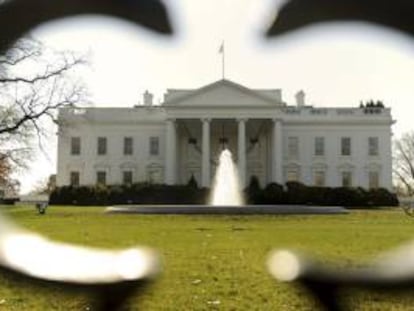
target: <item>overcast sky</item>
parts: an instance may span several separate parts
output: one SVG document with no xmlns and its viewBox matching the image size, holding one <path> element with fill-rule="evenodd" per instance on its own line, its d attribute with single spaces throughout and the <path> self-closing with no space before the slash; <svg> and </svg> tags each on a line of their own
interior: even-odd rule
<svg viewBox="0 0 414 311">
<path fill-rule="evenodd" d="M 307 103 L 319 107 L 329 106 L 358 107 L 360 100 L 379 99 L 392 108 L 392 113 L 397 122 L 393 129 L 396 135 L 411 129 L 414 93 L 414 39 L 386 29 L 359 23 L 328 24 L 316 26 L 282 38 L 269 40 L 264 38 L 263 33 L 278 3 L 270 0 L 213 0 L 205 1 L 183 0 L 172 0 L 167 4 L 176 32 L 174 37 L 155 35 L 138 26 L 118 20 L 94 16 L 71 19 L 42 26 L 34 31 L 34 35 L 56 49 L 68 49 L 90 53 L 91 66 L 82 70 L 82 77 L 88 86 L 93 106 L 132 106 L 141 102 L 142 93 L 147 89 L 154 93 L 158 102 L 167 88 L 197 88 L 221 79 L 221 57 L 218 52 L 221 42 L 225 41 L 226 78 L 251 88 L 281 88 L 284 101 L 294 105 L 294 94 L 301 89 L 305 90 Z M 28 191 L 33 183 L 56 171 L 55 158 L 56 150 L 52 142 L 49 160 L 40 155 L 39 161 L 23 180 L 23 191 Z M 41 170 L 34 167 L 45 167 Z"/>
</svg>

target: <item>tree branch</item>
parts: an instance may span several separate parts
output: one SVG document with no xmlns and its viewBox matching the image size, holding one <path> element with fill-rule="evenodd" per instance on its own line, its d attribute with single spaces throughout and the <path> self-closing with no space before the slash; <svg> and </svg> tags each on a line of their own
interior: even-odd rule
<svg viewBox="0 0 414 311">
<path fill-rule="evenodd" d="M 33 84 L 39 81 L 43 81 L 48 80 L 54 77 L 60 76 L 66 72 L 70 70 L 77 65 L 84 64 L 86 62 L 80 59 L 75 59 L 74 61 L 69 63 L 67 62 L 61 67 L 55 70 L 51 70 L 50 72 L 47 68 L 47 70 L 44 74 L 29 78 L 23 77 L 0 77 L 0 83 L 17 83 L 21 82 L 22 83 Z"/>
</svg>

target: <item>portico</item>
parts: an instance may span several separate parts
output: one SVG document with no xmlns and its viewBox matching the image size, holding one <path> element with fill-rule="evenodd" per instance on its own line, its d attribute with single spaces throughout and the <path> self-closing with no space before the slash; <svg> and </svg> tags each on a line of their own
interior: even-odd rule
<svg viewBox="0 0 414 311">
<path fill-rule="evenodd" d="M 264 184 L 271 181 L 282 183 L 283 179 L 282 151 L 283 147 L 282 120 L 276 117 L 281 113 L 279 109 L 283 106 L 277 94 L 272 97 L 263 96 L 230 81 L 223 80 L 193 92 L 189 95 L 174 95 L 174 91 L 170 91 L 173 95 L 167 96 L 164 105 L 167 114 L 166 135 L 166 143 L 165 182 L 169 184 L 184 183 L 193 175 L 202 187 L 210 187 L 215 169 L 216 161 L 220 151 L 225 147 L 230 150 L 237 165 L 241 185 L 245 187 L 252 176 L 257 176 Z"/>
<path fill-rule="evenodd" d="M 237 166 L 241 185 L 247 185 L 251 177 L 255 176 L 264 182 L 283 182 L 282 152 L 283 148 L 281 120 L 275 119 L 257 119 L 237 118 L 231 119 L 217 118 L 181 119 L 169 119 L 166 126 L 166 149 L 165 180 L 166 184 L 186 183 L 191 176 L 195 177 L 202 187 L 210 187 L 216 166 L 219 153 L 225 148 L 231 151 Z"/>
</svg>

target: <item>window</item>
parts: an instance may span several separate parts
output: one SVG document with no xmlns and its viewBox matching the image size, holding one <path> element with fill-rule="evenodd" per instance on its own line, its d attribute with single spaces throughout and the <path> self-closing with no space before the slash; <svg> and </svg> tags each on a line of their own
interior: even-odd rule
<svg viewBox="0 0 414 311">
<path fill-rule="evenodd" d="M 371 156 L 378 156 L 379 144 L 378 137 L 369 137 L 368 140 L 368 155 Z"/>
<path fill-rule="evenodd" d="M 314 185 L 318 187 L 324 187 L 325 185 L 325 172 L 323 171 L 315 171 L 314 174 Z"/>
<path fill-rule="evenodd" d="M 287 172 L 286 177 L 286 181 L 289 182 L 295 182 L 299 181 L 299 177 L 298 170 L 296 169 L 289 169 Z"/>
<path fill-rule="evenodd" d="M 100 155 L 106 155 L 107 151 L 107 138 L 105 137 L 98 137 L 97 154 Z"/>
<path fill-rule="evenodd" d="M 123 171 L 123 184 L 126 185 L 131 185 L 133 182 L 133 175 L 132 171 Z"/>
<path fill-rule="evenodd" d="M 348 171 L 344 171 L 343 173 L 342 171 L 342 187 L 352 187 L 352 172 Z"/>
<path fill-rule="evenodd" d="M 324 137 L 315 137 L 315 147 L 314 152 L 315 156 L 324 156 L 325 152 L 324 151 L 325 148 L 324 143 Z"/>
<path fill-rule="evenodd" d="M 379 172 L 377 171 L 370 171 L 369 174 L 369 189 L 374 189 L 379 188 Z"/>
<path fill-rule="evenodd" d="M 159 164 L 153 163 L 147 166 L 147 181 L 150 183 L 159 184 L 163 182 L 163 168 Z"/>
<path fill-rule="evenodd" d="M 71 171 L 73 172 L 70 172 L 70 185 L 74 187 L 75 187 L 79 186 L 80 182 L 80 176 L 79 172 L 75 171 Z"/>
<path fill-rule="evenodd" d="M 288 137 L 288 157 L 291 158 L 297 158 L 299 153 L 298 147 L 299 147 L 298 141 L 298 137 Z"/>
<path fill-rule="evenodd" d="M 351 138 L 349 137 L 342 137 L 341 140 L 341 155 L 344 156 L 350 156 L 351 154 Z"/>
<path fill-rule="evenodd" d="M 150 137 L 150 155 L 154 156 L 159 155 L 159 137 Z"/>
<path fill-rule="evenodd" d="M 124 137 L 124 146 L 123 151 L 124 149 L 124 155 L 132 155 L 133 153 L 133 138 L 131 137 Z"/>
<path fill-rule="evenodd" d="M 80 137 L 71 137 L 71 155 L 80 155 L 81 149 L 81 142 Z"/>
<path fill-rule="evenodd" d="M 106 172 L 104 171 L 98 171 L 96 176 L 96 178 L 97 176 L 96 181 L 98 185 L 106 185 Z"/>
</svg>

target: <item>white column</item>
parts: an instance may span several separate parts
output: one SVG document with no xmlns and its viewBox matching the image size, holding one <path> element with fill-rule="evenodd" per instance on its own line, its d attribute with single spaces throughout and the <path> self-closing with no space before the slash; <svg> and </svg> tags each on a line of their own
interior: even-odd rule
<svg viewBox="0 0 414 311">
<path fill-rule="evenodd" d="M 246 184 L 246 120 L 244 119 L 238 119 L 238 171 L 240 182 L 241 187 L 245 188 Z"/>
<path fill-rule="evenodd" d="M 165 184 L 170 185 L 174 185 L 176 182 L 176 151 L 177 145 L 176 122 L 172 119 L 168 119 L 166 129 L 166 139 L 165 162 Z"/>
<path fill-rule="evenodd" d="M 279 184 L 283 184 L 283 143 L 282 122 L 280 119 L 274 119 L 273 122 L 272 145 L 272 181 Z"/>
<path fill-rule="evenodd" d="M 210 119 L 202 119 L 202 181 L 201 186 L 204 187 L 210 187 L 210 169 L 211 171 L 210 164 Z"/>
</svg>

